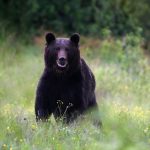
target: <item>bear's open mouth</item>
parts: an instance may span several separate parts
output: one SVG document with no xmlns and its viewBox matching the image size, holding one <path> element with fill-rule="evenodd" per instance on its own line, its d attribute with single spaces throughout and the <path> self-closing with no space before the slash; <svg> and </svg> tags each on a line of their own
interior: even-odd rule
<svg viewBox="0 0 150 150">
<path fill-rule="evenodd" d="M 57 61 L 56 62 L 58 67 L 64 69 L 62 68 L 66 68 L 68 63 L 66 59 L 57 59 Z"/>
</svg>

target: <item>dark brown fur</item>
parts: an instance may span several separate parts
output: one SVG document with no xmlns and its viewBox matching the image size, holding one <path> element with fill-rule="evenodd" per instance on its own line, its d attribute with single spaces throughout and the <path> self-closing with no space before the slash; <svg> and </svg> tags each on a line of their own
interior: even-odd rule
<svg viewBox="0 0 150 150">
<path fill-rule="evenodd" d="M 80 56 L 79 45 L 78 46 L 79 40 L 79 35 L 77 34 L 72 35 L 70 39 L 62 38 L 56 38 L 52 33 L 46 34 L 46 39 L 47 45 L 45 49 L 45 56 L 44 54 L 45 62 L 45 68 L 38 85 L 36 94 L 35 109 L 36 119 L 39 120 L 39 119 L 44 120 L 48 119 L 52 112 L 56 120 L 57 119 L 63 117 L 63 120 L 68 123 L 91 108 L 98 110 L 98 108 L 95 96 L 95 80 L 93 74 L 85 62 Z M 62 69 L 57 66 L 56 60 L 58 56 L 58 51 L 63 50 L 67 55 L 67 59 L 68 65 Z"/>
</svg>

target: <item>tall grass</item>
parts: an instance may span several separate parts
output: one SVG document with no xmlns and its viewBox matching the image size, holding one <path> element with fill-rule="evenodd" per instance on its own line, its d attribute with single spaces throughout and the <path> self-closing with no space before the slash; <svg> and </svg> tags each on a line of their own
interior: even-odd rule
<svg viewBox="0 0 150 150">
<path fill-rule="evenodd" d="M 43 70 L 44 65 L 43 60 L 43 51 L 38 45 L 26 45 L 15 42 L 11 39 L 4 42 L 0 41 L 0 130 L 0 148 L 4 150 L 48 150 L 52 149 L 60 150 L 73 149 L 77 150 L 81 149 L 86 150 L 96 150 L 100 149 L 109 150 L 148 150 L 150 146 L 150 89 L 150 68 L 148 60 L 145 58 L 139 45 L 139 38 L 131 36 L 127 37 L 128 42 L 125 49 L 123 51 L 121 40 L 104 40 L 101 44 L 99 48 L 91 49 L 89 48 L 82 53 L 95 74 L 97 86 L 96 93 L 102 120 L 103 122 L 103 127 L 101 130 L 93 125 L 87 117 L 79 119 L 70 125 L 67 126 L 60 123 L 56 124 L 53 117 L 51 118 L 49 122 L 36 124 L 34 113 L 34 106 L 35 90 L 40 76 Z"/>
</svg>

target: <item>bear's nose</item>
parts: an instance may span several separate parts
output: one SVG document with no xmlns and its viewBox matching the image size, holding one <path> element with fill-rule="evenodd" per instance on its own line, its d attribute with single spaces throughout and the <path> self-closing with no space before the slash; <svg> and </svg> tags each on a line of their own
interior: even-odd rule
<svg viewBox="0 0 150 150">
<path fill-rule="evenodd" d="M 66 64 L 66 59 L 63 57 L 62 57 L 58 59 L 59 64 L 63 66 Z"/>
</svg>

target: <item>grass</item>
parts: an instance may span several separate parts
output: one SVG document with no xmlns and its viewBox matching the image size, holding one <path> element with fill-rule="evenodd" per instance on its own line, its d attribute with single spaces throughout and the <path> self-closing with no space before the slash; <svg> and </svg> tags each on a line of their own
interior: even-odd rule
<svg viewBox="0 0 150 150">
<path fill-rule="evenodd" d="M 83 119 L 79 118 L 76 122 L 68 126 L 64 125 L 60 123 L 56 124 L 53 117 L 49 122 L 36 124 L 34 113 L 34 108 L 35 90 L 40 76 L 43 70 L 44 65 L 43 60 L 43 52 L 40 46 L 34 45 L 29 45 L 25 46 L 17 42 L 13 43 L 9 41 L 0 42 L 0 121 L 0 149 L 5 150 L 65 150 L 69 149 L 78 150 L 101 150 L 149 150 L 150 144 L 150 79 L 149 81 L 150 71 L 149 60 L 145 58 L 139 46 L 138 38 L 134 40 L 132 37 L 128 37 L 129 41 L 125 50 L 123 52 L 120 40 L 104 40 L 99 47 L 94 49 L 86 48 L 82 53 L 95 74 L 97 86 L 96 90 L 97 98 L 103 123 L 103 128 L 101 129 L 94 126 L 86 117 Z"/>
</svg>

